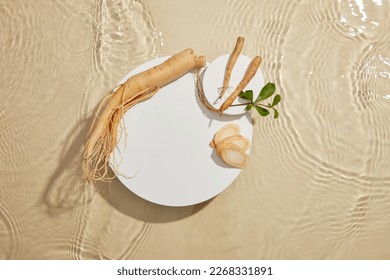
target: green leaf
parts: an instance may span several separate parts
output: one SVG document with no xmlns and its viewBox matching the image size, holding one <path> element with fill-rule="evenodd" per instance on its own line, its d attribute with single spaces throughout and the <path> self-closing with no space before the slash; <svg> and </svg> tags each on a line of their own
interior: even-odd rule
<svg viewBox="0 0 390 280">
<path fill-rule="evenodd" d="M 276 109 L 272 108 L 274 111 L 274 119 L 278 118 L 279 114 L 279 113 Z"/>
<path fill-rule="evenodd" d="M 252 90 L 248 90 L 244 92 L 243 91 L 239 94 L 239 98 L 240 97 L 244 99 L 248 100 L 252 102 L 253 100 L 253 92 Z"/>
<path fill-rule="evenodd" d="M 256 104 L 258 102 L 264 100 L 273 95 L 275 91 L 275 84 L 271 83 L 267 83 L 261 90 L 259 94 L 259 95 L 255 101 Z"/>
<path fill-rule="evenodd" d="M 251 110 L 252 108 L 252 104 L 248 104 L 245 109 L 247 111 Z"/>
<path fill-rule="evenodd" d="M 246 95 L 244 91 L 241 91 L 239 95 L 240 98 L 246 99 Z"/>
<path fill-rule="evenodd" d="M 276 106 L 281 100 L 281 96 L 278 94 L 274 97 L 273 102 L 271 106 L 272 107 Z"/>
<path fill-rule="evenodd" d="M 269 111 L 268 110 L 256 105 L 255 104 L 255 108 L 260 115 L 264 117 L 268 115 L 269 113 Z"/>
</svg>

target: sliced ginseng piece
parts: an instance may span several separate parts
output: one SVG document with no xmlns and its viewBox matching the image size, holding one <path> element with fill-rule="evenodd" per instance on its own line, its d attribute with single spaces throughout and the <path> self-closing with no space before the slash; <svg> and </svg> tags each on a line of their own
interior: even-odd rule
<svg viewBox="0 0 390 280">
<path fill-rule="evenodd" d="M 218 144 L 218 146 L 227 143 L 231 143 L 236 145 L 240 148 L 245 151 L 249 149 L 250 145 L 250 141 L 245 137 L 241 135 L 235 135 L 222 139 Z"/>
<path fill-rule="evenodd" d="M 210 143 L 210 147 L 215 148 L 221 140 L 222 140 L 226 138 L 240 134 L 240 127 L 237 125 L 233 123 L 231 124 L 226 125 L 219 130 L 218 130 L 214 136 L 212 141 Z"/>
<path fill-rule="evenodd" d="M 224 143 L 222 144 L 217 146 L 217 151 L 219 155 L 223 161 L 231 166 L 239 168 L 245 168 L 248 162 L 248 158 L 249 158 L 245 151 L 238 146 L 232 143 Z"/>
</svg>

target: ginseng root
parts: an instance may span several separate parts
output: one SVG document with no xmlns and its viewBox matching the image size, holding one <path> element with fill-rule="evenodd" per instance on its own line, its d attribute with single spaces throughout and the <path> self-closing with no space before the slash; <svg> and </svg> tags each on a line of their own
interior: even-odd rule
<svg viewBox="0 0 390 280">
<path fill-rule="evenodd" d="M 200 68 L 205 66 L 205 57 L 195 55 L 193 49 L 187 49 L 174 55 L 164 62 L 152 68 L 130 77 L 127 81 L 120 85 L 115 90 L 111 92 L 102 100 L 88 135 L 84 149 L 83 167 L 84 177 L 87 181 L 106 181 L 113 178 L 108 178 L 108 163 L 112 152 L 117 143 L 117 132 L 120 121 L 127 110 L 138 103 L 151 97 L 163 86 L 196 68 Z"/>
<path fill-rule="evenodd" d="M 229 83 L 232 71 L 235 64 L 237 60 L 239 55 L 243 49 L 244 39 L 243 37 L 238 37 L 236 43 L 235 47 L 233 51 L 229 57 L 229 59 L 226 66 L 225 73 L 222 88 L 218 98 L 222 98 L 222 97 L 226 91 L 229 86 Z"/>
<path fill-rule="evenodd" d="M 262 60 L 260 56 L 256 56 L 250 63 L 247 69 L 243 78 L 238 85 L 234 91 L 224 102 L 219 109 L 220 114 L 228 108 L 229 108 L 240 93 L 242 91 L 255 75 L 260 65 Z"/>
</svg>

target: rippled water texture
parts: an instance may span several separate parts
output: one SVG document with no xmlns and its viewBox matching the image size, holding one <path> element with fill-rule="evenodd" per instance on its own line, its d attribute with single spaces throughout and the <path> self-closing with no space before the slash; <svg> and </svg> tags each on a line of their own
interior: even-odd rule
<svg viewBox="0 0 390 280">
<path fill-rule="evenodd" d="M 214 1 L 144 0 L 46 1 L 0 0 L 0 98 L 0 259 L 263 259 L 390 259 L 390 134 L 388 124 L 390 117 L 390 9 L 388 0 L 274 1 Z M 262 55 L 264 61 L 261 67 L 267 81 L 275 82 L 283 99 L 278 120 L 255 118 L 253 146 L 249 165 L 226 191 L 212 200 L 195 206 L 173 208 L 156 205 L 145 201 L 130 192 L 117 181 L 91 189 L 84 187 L 80 180 L 81 150 L 96 106 L 104 95 L 127 73 L 142 62 L 190 47 L 212 59 L 230 51 L 238 35 L 246 38 L 244 53 L 249 56 Z"/>
</svg>

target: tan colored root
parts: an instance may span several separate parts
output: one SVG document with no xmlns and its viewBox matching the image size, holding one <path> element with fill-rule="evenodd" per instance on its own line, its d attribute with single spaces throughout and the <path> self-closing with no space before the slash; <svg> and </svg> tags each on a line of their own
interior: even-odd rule
<svg viewBox="0 0 390 280">
<path fill-rule="evenodd" d="M 219 95 L 219 98 L 222 98 L 226 91 L 229 86 L 229 83 L 232 71 L 235 64 L 238 58 L 238 57 L 242 50 L 244 42 L 244 38 L 240 37 L 238 37 L 233 51 L 229 57 L 229 59 L 226 66 L 224 78 L 223 85 L 222 89 Z"/>
<path fill-rule="evenodd" d="M 99 181 L 108 181 L 114 179 L 108 175 L 108 164 L 111 154 L 117 143 L 119 124 L 125 113 L 133 106 L 151 97 L 163 86 L 187 73 L 193 69 L 205 66 L 205 58 L 196 56 L 191 48 L 174 55 L 164 62 L 154 67 L 133 76 L 106 95 L 100 104 L 94 120 L 88 135 L 84 150 L 83 170 L 85 180 L 92 182 Z"/>
<path fill-rule="evenodd" d="M 151 92 L 149 87 L 135 95 L 133 99 L 125 101 L 119 106 L 113 110 L 106 128 L 96 144 L 89 158 L 84 158 L 83 165 L 84 179 L 87 181 L 109 181 L 115 178 L 108 176 L 109 169 L 107 164 L 109 160 L 111 153 L 114 149 L 117 143 L 117 136 L 119 124 L 123 116 L 131 107 L 153 96 L 159 90 L 157 89 Z M 110 92 L 102 101 L 99 107 L 102 108 L 107 101 L 112 98 L 112 94 Z M 85 144 L 88 145 L 89 141 Z M 117 174 L 116 170 L 113 171 Z M 115 165 L 113 169 L 116 169 Z"/>
<path fill-rule="evenodd" d="M 219 110 L 211 105 L 207 99 L 204 93 L 203 85 L 200 76 L 200 70 L 199 68 L 196 74 L 195 79 L 195 80 L 197 91 L 197 92 L 199 99 L 204 106 L 211 111 L 218 113 L 219 113 Z"/>
<path fill-rule="evenodd" d="M 221 113 L 231 106 L 234 101 L 245 87 L 249 83 L 256 73 L 260 65 L 262 60 L 260 56 L 256 56 L 250 63 L 248 67 L 244 76 L 234 91 L 224 102 L 221 106 L 219 110 L 220 114 Z"/>
<path fill-rule="evenodd" d="M 256 56 L 249 65 L 243 78 L 232 94 L 228 97 L 220 107 L 221 108 L 216 108 L 210 104 L 205 95 L 203 85 L 201 79 L 200 68 L 196 74 L 195 79 L 196 86 L 199 99 L 204 106 L 209 110 L 218 113 L 222 115 L 225 110 L 231 106 L 240 93 L 246 86 L 251 80 L 256 73 L 260 65 L 262 60 L 260 56 Z"/>
</svg>

